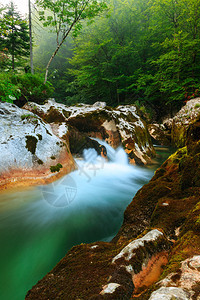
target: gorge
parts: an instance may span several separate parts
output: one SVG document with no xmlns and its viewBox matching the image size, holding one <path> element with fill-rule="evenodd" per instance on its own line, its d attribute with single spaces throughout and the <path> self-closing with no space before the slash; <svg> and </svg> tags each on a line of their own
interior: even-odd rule
<svg viewBox="0 0 200 300">
<path fill-rule="evenodd" d="M 149 137 L 147 141 L 143 139 L 141 129 L 135 140 L 130 134 L 126 121 L 120 121 L 124 128 L 117 124 L 118 119 L 108 117 L 109 127 L 105 126 L 105 116 L 102 118 L 102 109 L 89 107 L 95 112 L 95 119 L 87 112 L 87 124 L 97 126 L 93 132 L 86 127 L 81 133 L 79 125 L 85 117 L 77 117 L 70 120 L 70 116 L 60 119 L 61 115 L 58 108 L 56 114 L 54 108 L 48 107 L 49 112 L 54 111 L 49 122 L 52 137 L 58 137 L 59 131 L 62 143 L 66 144 L 76 156 L 74 166 L 75 171 L 63 177 L 58 176 L 60 169 L 52 173 L 58 180 L 43 186 L 38 185 L 30 190 L 4 191 L 10 184 L 4 185 L 4 190 L 1 194 L 1 241 L 2 273 L 1 298 L 10 299 L 14 294 L 16 299 L 22 299 L 27 291 L 40 278 L 50 271 L 42 280 L 27 293 L 26 299 L 160 299 L 163 294 L 175 296 L 179 294 L 186 299 L 198 299 L 199 279 L 198 263 L 199 245 L 198 228 L 199 205 L 199 121 L 189 124 L 185 142 L 187 146 L 170 157 L 156 172 L 152 179 L 153 169 L 144 167 L 148 160 L 148 153 L 151 153 L 151 161 L 155 155 Z M 181 265 L 187 264 L 187 258 L 189 264 L 194 266 L 188 271 L 194 283 L 185 289 L 184 274 Z M 125 116 L 132 127 L 142 126 L 136 117 L 126 112 Z M 158 287 L 152 285 L 161 275 L 163 280 Z M 105 137 L 115 149 L 98 139 Z M 33 120 L 27 111 L 25 125 Z M 141 167 L 128 164 L 128 160 L 138 162 Z M 33 162 L 40 158 L 38 152 L 34 152 Z M 4 172 L 3 178 L 7 184 L 10 177 Z M 126 151 L 118 147 L 120 139 Z M 81 138 L 81 147 L 74 142 Z M 43 114 L 43 127 L 47 123 Z M 26 286 L 18 288 L 24 280 Z M 33 110 L 39 110 L 39 106 L 35 105 Z M 72 130 L 73 136 L 65 133 Z M 50 269 L 57 263 L 56 267 L 51 272 Z M 173 276 L 180 279 L 175 281 Z M 144 128 L 144 135 L 148 134 Z M 37 146 L 41 142 L 38 138 Z M 103 150 L 104 157 L 100 156 Z M 66 253 L 66 256 L 58 262 Z M 136 196 L 131 200 L 136 192 Z M 137 191 L 143 185 L 142 189 Z"/>
</svg>

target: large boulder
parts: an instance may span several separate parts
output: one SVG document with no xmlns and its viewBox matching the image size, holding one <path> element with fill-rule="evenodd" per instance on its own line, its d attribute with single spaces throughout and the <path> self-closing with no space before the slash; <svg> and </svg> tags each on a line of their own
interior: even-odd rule
<svg viewBox="0 0 200 300">
<path fill-rule="evenodd" d="M 81 135 L 93 138 L 99 138 L 100 140 L 104 140 L 113 147 L 116 148 L 122 144 L 126 152 L 128 153 L 131 163 L 146 164 L 151 162 L 151 158 L 156 155 L 145 123 L 142 119 L 136 107 L 132 105 L 123 106 L 119 106 L 115 109 L 107 107 L 105 103 L 98 102 L 93 105 L 80 104 L 76 106 L 71 106 L 69 107 L 63 104 L 59 104 L 52 100 L 50 100 L 43 105 L 38 105 L 34 103 L 28 103 L 23 107 L 37 114 L 50 124 L 55 123 L 60 123 L 65 122 L 72 129 L 79 132 L 79 138 Z M 71 150 L 76 148 L 73 144 L 73 138 L 70 144 Z M 73 136 L 69 134 L 69 139 Z"/>
<path fill-rule="evenodd" d="M 155 264 L 161 271 L 161 267 L 167 263 L 167 251 L 169 248 L 169 243 L 161 231 L 157 230 L 151 230 L 139 239 L 135 239 L 125 246 L 99 242 L 91 245 L 82 245 L 74 247 L 60 262 L 52 271 L 48 274 L 27 294 L 26 299 L 69 299 L 73 300 L 78 299 L 110 299 L 114 300 L 119 299 L 130 299 L 131 295 L 139 293 L 150 284 L 160 275 L 160 271 L 155 275 L 152 271 Z M 151 278 L 149 281 L 148 274 Z"/>
<path fill-rule="evenodd" d="M 159 289 L 153 292 L 149 300 L 163 299 L 164 300 L 172 299 L 176 298 L 186 300 L 194 299 L 198 299 L 198 295 L 200 295 L 200 255 L 195 255 L 181 262 L 181 265 L 179 269 L 171 273 L 162 280 L 157 283 Z"/>
<path fill-rule="evenodd" d="M 170 119 L 166 119 L 163 123 L 165 126 L 165 128 L 171 131 L 171 141 L 173 146 L 180 147 L 184 147 L 186 143 L 187 135 L 187 130 L 189 126 L 200 114 L 200 98 L 196 98 L 188 101 L 174 117 Z"/>
<path fill-rule="evenodd" d="M 161 145 L 168 146 L 171 144 L 171 133 L 166 128 L 163 124 L 159 124 L 155 123 L 153 124 L 149 124 L 148 127 L 149 132 L 152 138 L 153 143 L 157 145 Z"/>
<path fill-rule="evenodd" d="M 22 185 L 26 185 L 36 183 L 44 183 L 52 181 L 64 174 L 68 173 L 76 168 L 74 162 L 67 145 L 57 136 L 53 133 L 50 125 L 46 124 L 41 118 L 26 110 L 18 108 L 16 105 L 7 103 L 0 102 L 0 183 L 1 189 L 11 186 Z"/>
</svg>

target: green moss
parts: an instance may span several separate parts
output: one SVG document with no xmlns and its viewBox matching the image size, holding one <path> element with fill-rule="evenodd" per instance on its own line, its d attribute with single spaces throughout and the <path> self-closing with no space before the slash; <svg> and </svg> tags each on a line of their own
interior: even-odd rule
<svg viewBox="0 0 200 300">
<path fill-rule="evenodd" d="M 196 109 L 200 107 L 200 103 L 196 103 L 194 107 Z"/>
<path fill-rule="evenodd" d="M 37 124 L 38 122 L 38 117 L 34 115 L 28 114 L 23 114 L 25 115 L 21 115 L 21 119 L 22 121 L 26 120 L 33 123 L 33 124 Z"/>
<path fill-rule="evenodd" d="M 196 234 L 191 230 L 189 231 L 188 231 L 183 235 L 181 237 L 177 242 L 170 255 L 170 259 L 168 264 L 165 269 L 160 279 L 164 279 L 168 274 L 178 271 L 181 265 L 181 262 L 190 257 L 194 255 L 199 253 L 200 235 Z"/>
<path fill-rule="evenodd" d="M 52 173 L 55 172 L 59 172 L 61 168 L 63 168 L 62 164 L 59 163 L 55 166 L 51 166 L 50 169 Z"/>
<path fill-rule="evenodd" d="M 33 154 L 35 154 L 37 143 L 38 141 L 36 137 L 32 136 L 26 136 L 26 147 L 28 150 L 29 151 Z"/>
<path fill-rule="evenodd" d="M 186 146 L 184 147 L 179 149 L 173 154 L 169 157 L 169 160 L 173 161 L 171 162 L 174 163 L 179 163 L 179 162 L 183 157 L 183 156 L 187 155 L 187 148 Z"/>
<path fill-rule="evenodd" d="M 63 109 L 62 112 L 65 117 L 68 118 L 70 117 L 71 113 L 70 111 L 67 111 Z"/>
<path fill-rule="evenodd" d="M 186 139 L 187 135 L 186 136 L 187 128 L 185 126 L 179 125 L 174 125 L 172 128 L 171 136 L 172 142 L 173 145 L 178 148 L 183 147 L 184 147 L 186 143 Z"/>
<path fill-rule="evenodd" d="M 21 115 L 21 119 L 23 120 L 27 119 L 31 117 L 34 117 L 30 114 L 23 114 L 25 115 Z"/>
</svg>

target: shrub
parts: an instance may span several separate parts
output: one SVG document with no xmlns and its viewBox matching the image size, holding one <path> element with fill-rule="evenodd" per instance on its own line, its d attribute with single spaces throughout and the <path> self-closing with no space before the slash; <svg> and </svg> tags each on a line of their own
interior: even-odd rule
<svg viewBox="0 0 200 300">
<path fill-rule="evenodd" d="M 41 75 L 28 73 L 24 74 L 19 74 L 19 75 L 11 73 L 0 73 L 0 100 L 4 101 L 17 104 L 18 106 L 22 106 L 25 102 L 30 101 L 35 102 L 39 104 L 43 104 L 45 100 L 52 96 L 53 90 L 53 86 L 48 81 L 45 85 L 43 82 L 43 79 Z"/>
<path fill-rule="evenodd" d="M 0 97 L 1 101 L 6 102 L 12 103 L 16 100 L 20 98 L 21 94 L 21 91 L 18 85 L 14 85 L 12 82 L 10 77 L 9 74 L 6 74 L 0 73 Z"/>
</svg>

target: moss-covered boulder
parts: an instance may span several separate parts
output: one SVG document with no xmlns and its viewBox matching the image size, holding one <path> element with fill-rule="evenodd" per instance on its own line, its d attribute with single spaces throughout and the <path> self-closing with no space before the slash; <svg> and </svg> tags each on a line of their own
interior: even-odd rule
<svg viewBox="0 0 200 300">
<path fill-rule="evenodd" d="M 0 104 L 0 164 L 0 189 L 22 185 L 38 184 L 50 182 L 67 173 L 75 169 L 75 164 L 67 144 L 63 142 L 63 140 L 54 134 L 50 125 L 46 123 L 38 116 L 26 110 L 18 108 L 16 105 L 2 102 Z M 63 166 L 56 172 L 52 172 L 51 169 L 58 164 Z"/>
<path fill-rule="evenodd" d="M 132 241 L 127 245 L 127 240 L 125 244 L 120 244 L 98 242 L 94 244 L 76 246 L 66 255 L 64 259 L 31 290 L 27 294 L 26 299 L 69 299 L 73 300 L 78 299 L 129 299 L 133 293 L 138 294 L 144 288 L 152 282 L 147 279 L 152 269 L 152 264 L 157 263 L 160 267 L 167 263 L 167 251 L 169 248 L 169 243 L 161 231 L 157 230 L 151 230 L 140 238 Z M 156 278 L 161 274 L 159 272 Z"/>
<path fill-rule="evenodd" d="M 56 103 L 55 101 L 50 100 L 44 105 L 38 105 L 34 103 L 28 103 L 23 107 L 37 114 L 47 122 L 60 124 L 64 122 L 73 129 L 73 134 L 68 135 L 71 140 L 70 147 L 73 153 L 74 148 L 76 154 L 83 139 L 83 144 L 94 147 L 95 149 L 98 148 L 97 144 L 90 141 L 90 138 L 97 138 L 101 140 L 105 140 L 110 145 L 115 148 L 122 145 L 128 154 L 131 163 L 146 164 L 151 162 L 151 158 L 155 156 L 155 152 L 145 123 L 142 119 L 139 112 L 135 106 L 131 105 L 123 106 L 119 106 L 115 109 L 107 107 L 105 103 L 98 102 L 93 105 L 80 104 L 76 106 L 71 106 L 69 107 L 63 104 Z M 77 131 L 76 136 L 80 139 L 76 143 L 76 145 L 73 144 L 75 131 Z"/>
<path fill-rule="evenodd" d="M 164 123 L 165 127 L 171 131 L 171 141 L 173 146 L 180 147 L 184 147 L 186 143 L 187 137 L 187 130 L 190 124 L 194 122 L 194 121 L 200 114 L 200 98 L 196 98 L 188 101 L 187 102 L 182 108 L 172 119 L 168 119 L 164 121 Z"/>
</svg>

